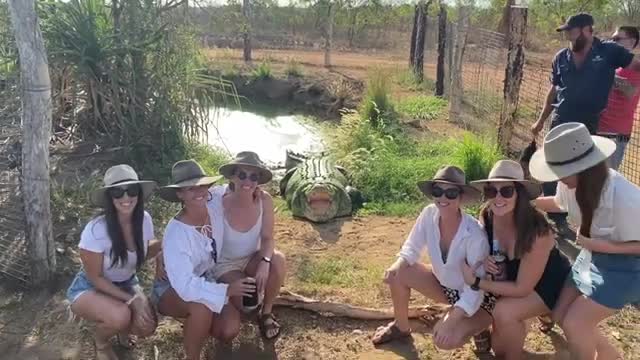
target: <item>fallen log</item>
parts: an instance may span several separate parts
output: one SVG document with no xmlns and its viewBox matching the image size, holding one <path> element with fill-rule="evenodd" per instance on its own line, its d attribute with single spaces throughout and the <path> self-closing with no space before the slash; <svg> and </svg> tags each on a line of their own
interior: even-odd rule
<svg viewBox="0 0 640 360">
<path fill-rule="evenodd" d="M 289 307 L 295 309 L 301 309 L 315 312 L 323 316 L 329 316 L 344 317 L 363 320 L 386 320 L 393 319 L 393 309 L 389 308 L 385 309 L 379 309 L 355 306 L 343 303 L 327 302 L 309 298 L 303 296 L 289 291 L 282 291 L 280 295 L 275 302 L 275 306 Z M 426 306 L 409 308 L 409 318 L 435 318 L 446 312 L 447 306 L 441 305 L 428 305 Z"/>
</svg>

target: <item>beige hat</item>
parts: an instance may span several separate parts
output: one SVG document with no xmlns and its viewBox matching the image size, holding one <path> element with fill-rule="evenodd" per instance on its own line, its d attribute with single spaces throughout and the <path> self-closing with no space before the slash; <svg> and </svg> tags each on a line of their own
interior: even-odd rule
<svg viewBox="0 0 640 360">
<path fill-rule="evenodd" d="M 159 192 L 159 196 L 166 201 L 175 202 L 180 202 L 180 200 L 175 193 L 181 188 L 205 185 L 211 185 L 222 178 L 222 176 L 216 176 L 212 177 L 206 175 L 202 167 L 194 160 L 182 160 L 177 162 L 173 165 L 171 175 L 173 184 L 161 188 Z"/>
<path fill-rule="evenodd" d="M 237 166 L 251 167 L 258 171 L 258 184 L 264 184 L 268 182 L 272 179 L 272 173 L 263 163 L 255 152 L 248 151 L 244 151 L 237 154 L 235 158 L 230 162 L 224 165 L 219 168 L 219 173 L 228 179 L 233 176 L 234 170 Z"/>
<path fill-rule="evenodd" d="M 109 168 L 105 173 L 103 181 L 104 186 L 94 191 L 90 195 L 90 201 L 92 205 L 104 208 L 109 200 L 107 193 L 108 189 L 115 187 L 120 187 L 135 184 L 140 184 L 142 191 L 142 197 L 144 200 L 148 199 L 155 189 L 157 185 L 154 181 L 145 181 L 139 180 L 138 176 L 134 169 L 130 166 L 125 164 L 121 164 Z"/>
<path fill-rule="evenodd" d="M 429 198 L 433 198 L 431 192 L 435 183 L 442 183 L 459 186 L 463 190 L 462 203 L 467 204 L 479 201 L 480 199 L 480 194 L 477 189 L 473 188 L 466 183 L 466 179 L 464 171 L 458 167 L 454 166 L 444 166 L 436 172 L 432 180 L 418 182 L 418 186 L 422 193 Z"/>
<path fill-rule="evenodd" d="M 482 191 L 485 185 L 492 182 L 512 182 L 521 184 L 527 191 L 531 199 L 535 199 L 543 192 L 540 184 L 525 179 L 524 172 L 520 163 L 512 160 L 499 160 L 492 168 L 487 179 L 472 181 L 471 185 Z"/>
<path fill-rule="evenodd" d="M 546 182 L 556 181 L 569 176 L 577 174 L 606 160 L 615 152 L 616 146 L 614 141 L 600 136 L 592 136 L 585 125 L 580 123 L 566 123 L 553 128 L 545 137 L 543 147 L 534 153 L 529 164 L 529 169 L 532 177 L 539 181 Z"/>
</svg>

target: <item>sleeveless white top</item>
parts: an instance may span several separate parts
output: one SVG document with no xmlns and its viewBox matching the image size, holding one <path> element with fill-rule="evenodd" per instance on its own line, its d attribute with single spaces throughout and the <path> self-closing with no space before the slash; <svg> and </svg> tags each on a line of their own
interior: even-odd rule
<svg viewBox="0 0 640 360">
<path fill-rule="evenodd" d="M 224 216 L 224 223 L 223 244 L 221 258 L 223 260 L 233 260 L 252 256 L 260 247 L 262 224 L 263 207 L 261 198 L 259 198 L 258 207 L 259 205 L 259 214 L 256 222 L 247 232 L 241 232 L 232 228 L 227 219 L 226 214 Z M 219 191 L 223 195 L 226 191 L 228 185 L 223 185 L 224 191 Z"/>
</svg>

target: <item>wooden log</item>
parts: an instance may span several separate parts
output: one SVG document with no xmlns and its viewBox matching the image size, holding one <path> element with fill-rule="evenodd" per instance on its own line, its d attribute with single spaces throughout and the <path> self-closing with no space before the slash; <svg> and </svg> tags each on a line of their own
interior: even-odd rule
<svg viewBox="0 0 640 360">
<path fill-rule="evenodd" d="M 505 76 L 503 92 L 503 103 L 497 135 L 499 145 L 503 151 L 509 151 L 509 142 L 512 136 L 516 117 L 519 99 L 519 93 L 523 77 L 523 73 L 525 61 L 524 46 L 526 36 L 527 18 L 528 13 L 526 7 L 512 6 L 511 9 L 508 52 L 507 57 L 507 65 L 505 69 Z"/>
</svg>

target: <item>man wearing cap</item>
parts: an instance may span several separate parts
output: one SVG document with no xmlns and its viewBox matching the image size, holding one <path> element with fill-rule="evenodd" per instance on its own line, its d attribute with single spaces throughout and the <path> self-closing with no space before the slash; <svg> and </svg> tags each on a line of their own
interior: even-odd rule
<svg viewBox="0 0 640 360">
<path fill-rule="evenodd" d="M 617 68 L 626 68 L 636 71 L 640 71 L 640 59 L 634 58 L 633 54 L 623 47 L 613 42 L 604 42 L 593 36 L 593 17 L 585 13 L 580 13 L 569 18 L 565 24 L 557 28 L 557 32 L 564 32 L 564 36 L 570 43 L 570 47 L 560 50 L 554 57 L 552 65 L 551 83 L 543 110 L 538 120 L 532 127 L 532 132 L 536 135 L 541 131 L 547 118 L 552 115 L 551 128 L 563 123 L 572 122 L 577 122 L 585 124 L 591 133 L 595 134 L 597 130 L 600 114 L 606 107 L 609 94 L 614 82 L 615 72 Z"/>
<path fill-rule="evenodd" d="M 626 68 L 636 71 L 640 71 L 640 60 L 623 47 L 613 42 L 604 42 L 593 36 L 593 29 L 594 21 L 592 16 L 586 13 L 580 13 L 569 18 L 566 23 L 555 30 L 563 32 L 565 37 L 570 43 L 570 47 L 560 50 L 554 57 L 552 65 L 551 83 L 542 113 L 537 121 L 531 128 L 533 135 L 537 136 L 544 126 L 546 119 L 551 115 L 551 129 L 563 123 L 574 122 L 583 123 L 588 129 L 590 133 L 595 134 L 598 128 L 600 115 L 606 107 L 610 91 L 614 82 L 615 72 L 617 68 Z M 566 230 L 566 216 L 555 214 L 551 218 L 562 231 Z M 544 194 L 550 196 L 555 194 L 556 182 L 544 184 Z"/>
</svg>

